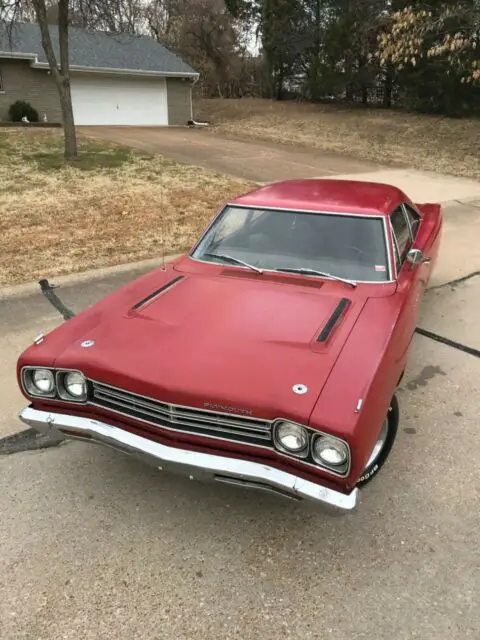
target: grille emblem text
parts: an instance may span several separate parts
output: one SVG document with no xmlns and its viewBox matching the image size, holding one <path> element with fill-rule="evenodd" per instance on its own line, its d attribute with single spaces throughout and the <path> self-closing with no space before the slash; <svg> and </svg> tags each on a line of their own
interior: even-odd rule
<svg viewBox="0 0 480 640">
<path fill-rule="evenodd" d="M 253 414 L 252 410 L 237 408 L 238 407 L 225 406 L 220 404 L 216 404 L 205 402 L 204 404 L 204 408 L 214 411 L 221 411 L 235 414 L 252 416 Z"/>
</svg>

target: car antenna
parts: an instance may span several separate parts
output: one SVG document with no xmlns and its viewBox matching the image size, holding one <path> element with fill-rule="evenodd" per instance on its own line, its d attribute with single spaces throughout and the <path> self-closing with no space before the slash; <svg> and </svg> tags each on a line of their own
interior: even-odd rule
<svg viewBox="0 0 480 640">
<path fill-rule="evenodd" d="M 166 272 L 165 259 L 165 223 L 164 216 L 165 212 L 164 207 L 164 174 L 162 171 L 160 188 L 161 188 L 160 200 L 161 216 L 161 260 L 162 258 L 161 269 Z"/>
</svg>

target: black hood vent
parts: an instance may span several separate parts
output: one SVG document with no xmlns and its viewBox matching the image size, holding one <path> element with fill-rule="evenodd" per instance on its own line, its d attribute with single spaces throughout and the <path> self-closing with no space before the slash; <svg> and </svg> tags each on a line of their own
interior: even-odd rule
<svg viewBox="0 0 480 640">
<path fill-rule="evenodd" d="M 147 304 L 173 286 L 178 282 L 184 278 L 184 276 L 177 276 L 168 282 L 158 289 L 154 291 L 144 298 L 132 306 L 132 310 L 137 310 Z"/>
<path fill-rule="evenodd" d="M 350 303 L 349 299 L 345 298 L 342 298 L 334 310 L 317 338 L 317 342 L 324 342 L 327 340 L 341 316 Z"/>
</svg>

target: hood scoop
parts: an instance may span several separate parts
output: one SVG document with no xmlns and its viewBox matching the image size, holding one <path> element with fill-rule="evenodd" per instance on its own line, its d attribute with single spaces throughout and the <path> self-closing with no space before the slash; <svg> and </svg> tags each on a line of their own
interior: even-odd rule
<svg viewBox="0 0 480 640">
<path fill-rule="evenodd" d="M 155 290 L 136 303 L 131 307 L 131 311 L 137 311 L 143 308 L 148 304 L 152 302 L 184 278 L 184 276 L 177 276 L 165 284 L 161 287 Z"/>
<path fill-rule="evenodd" d="M 320 343 L 325 343 L 328 339 L 331 334 L 334 330 L 341 317 L 349 305 L 350 304 L 350 300 L 346 298 L 342 298 L 337 305 L 326 322 L 319 334 L 316 341 Z"/>
<path fill-rule="evenodd" d="M 285 284 L 320 289 L 324 283 L 317 280 L 304 277 L 300 278 L 293 275 L 291 276 L 279 273 L 271 272 L 263 272 L 263 274 L 256 273 L 252 271 L 246 271 L 238 269 L 223 269 L 220 276 L 249 280 L 256 280 L 260 282 L 270 282 L 280 284 Z"/>
</svg>

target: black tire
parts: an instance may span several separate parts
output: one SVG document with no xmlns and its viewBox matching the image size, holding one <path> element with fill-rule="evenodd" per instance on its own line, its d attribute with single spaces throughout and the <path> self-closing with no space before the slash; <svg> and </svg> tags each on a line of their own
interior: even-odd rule
<svg viewBox="0 0 480 640">
<path fill-rule="evenodd" d="M 357 487 L 361 488 L 371 481 L 377 474 L 386 462 L 394 443 L 397 433 L 400 415 L 398 399 L 395 395 L 392 398 L 387 415 L 387 434 L 381 450 L 376 458 L 366 467 L 357 483 Z"/>
</svg>

